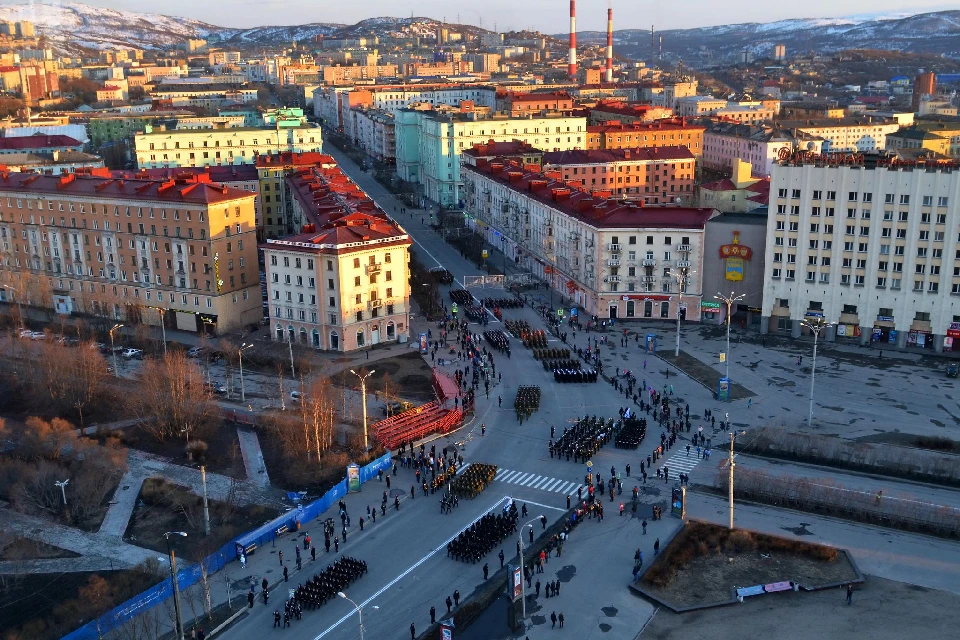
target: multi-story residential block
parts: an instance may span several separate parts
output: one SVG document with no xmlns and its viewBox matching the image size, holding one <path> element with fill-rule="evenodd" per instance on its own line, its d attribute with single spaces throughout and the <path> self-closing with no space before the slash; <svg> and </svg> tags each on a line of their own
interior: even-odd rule
<svg viewBox="0 0 960 640">
<path fill-rule="evenodd" d="M 772 175 L 765 261 L 767 286 L 764 291 L 761 331 L 801 334 L 801 321 L 820 318 L 835 325 L 827 329 L 826 340 L 851 339 L 866 344 L 872 340 L 940 350 L 953 348 L 955 337 L 960 337 L 960 314 L 953 300 L 960 294 L 960 242 L 960 172 L 934 164 L 910 171 L 890 166 L 888 158 L 867 156 L 860 165 L 836 164 L 829 156 L 776 166 Z"/>
<path fill-rule="evenodd" d="M 940 116 L 934 115 L 918 117 L 913 124 L 916 128 L 928 131 L 942 137 L 949 139 L 949 146 L 948 155 L 955 158 L 960 156 L 960 117 L 952 116 Z"/>
<path fill-rule="evenodd" d="M 89 134 L 91 143 L 95 148 L 130 137 L 139 132 L 143 132 L 147 125 L 175 127 L 177 118 L 193 116 L 192 112 L 176 110 L 177 111 L 149 111 L 145 113 L 121 113 L 92 116 L 89 121 Z"/>
<path fill-rule="evenodd" d="M 621 195 L 648 205 L 668 205 L 689 204 L 693 197 L 696 157 L 685 147 L 657 147 L 657 148 L 590 150 L 578 150 L 544 153 L 543 158 L 543 171 L 558 171 L 565 181 L 579 186 L 581 190 L 592 194 Z"/>
<path fill-rule="evenodd" d="M 502 91 L 497 94 L 495 111 L 507 113 L 513 117 L 529 114 L 539 115 L 544 112 L 571 112 L 574 107 L 573 97 L 564 92 L 526 93 L 516 93 L 508 91 Z"/>
<path fill-rule="evenodd" d="M 392 113 L 416 103 L 424 103 L 435 106 L 446 105 L 457 105 L 466 100 L 477 106 L 494 108 L 496 104 L 496 88 L 486 85 L 444 84 L 387 85 L 366 87 L 318 87 L 313 94 L 315 116 L 328 126 L 335 129 L 341 129 L 350 109 L 362 107 L 386 111 Z"/>
<path fill-rule="evenodd" d="M 65 135 L 53 135 L 33 134 L 33 135 L 6 137 L 0 139 L 0 155 L 30 153 L 51 154 L 57 152 L 82 152 L 84 146 L 80 141 Z"/>
<path fill-rule="evenodd" d="M 670 118 L 674 115 L 673 110 L 665 107 L 656 107 L 647 103 L 635 104 L 613 101 L 601 101 L 591 109 L 589 119 L 591 125 L 595 125 L 616 122 L 621 124 L 642 123 L 648 123 L 658 120 Z"/>
<path fill-rule="evenodd" d="M 705 223 L 717 213 L 715 209 L 645 207 L 618 199 L 595 198 L 572 187 L 555 174 L 533 173 L 511 163 L 481 161 L 475 166 L 464 166 L 465 209 L 472 224 L 511 259 L 519 262 L 554 288 L 565 291 L 585 313 L 606 318 L 677 318 L 699 321 L 701 317 L 703 242 Z"/>
<path fill-rule="evenodd" d="M 246 89 L 229 86 L 205 85 L 196 85 L 189 83 L 158 84 L 149 95 L 154 101 L 167 108 L 196 108 L 214 112 L 221 107 L 231 104 L 238 103 L 255 102 L 258 98 L 258 91 L 254 89 Z"/>
<path fill-rule="evenodd" d="M 740 104 L 731 102 L 725 107 L 714 111 L 712 115 L 719 120 L 735 122 L 747 124 L 759 124 L 765 122 L 774 120 L 778 113 L 776 108 L 760 104 Z"/>
<path fill-rule="evenodd" d="M 4 172 L 0 174 L 0 279 L 14 292 L 4 289 L 4 301 L 17 300 L 64 314 L 81 313 L 129 323 L 158 324 L 162 318 L 169 326 L 184 330 L 222 333 L 260 322 L 262 311 L 254 220 L 254 194 L 197 179 L 157 180 L 131 180 L 69 174 L 58 176 Z"/>
<path fill-rule="evenodd" d="M 753 175 L 761 177 L 769 176 L 781 153 L 792 153 L 794 146 L 799 143 L 800 148 L 820 154 L 824 140 L 799 131 L 795 132 L 785 129 L 728 122 L 706 121 L 703 139 L 703 164 L 705 168 L 721 171 L 730 171 L 737 160 L 742 160 L 751 164 Z"/>
<path fill-rule="evenodd" d="M 727 108 L 729 102 L 725 99 L 718 99 L 711 96 L 690 96 L 681 98 L 676 101 L 676 115 L 683 117 L 696 117 L 713 114 L 722 109 Z"/>
<path fill-rule="evenodd" d="M 518 140 L 507 142 L 498 142 L 492 140 L 482 144 L 476 144 L 470 149 L 464 150 L 461 155 L 462 163 L 469 165 L 476 166 L 480 160 L 491 161 L 497 159 L 516 162 L 525 168 L 535 167 L 539 170 L 543 165 L 544 152 L 530 145 Z"/>
<path fill-rule="evenodd" d="M 783 120 L 776 123 L 779 128 L 786 130 L 796 130 L 824 140 L 822 148 L 823 153 L 864 152 L 883 150 L 886 145 L 886 135 L 897 131 L 900 127 L 896 121 L 869 116 L 834 118 L 816 120 Z"/>
<path fill-rule="evenodd" d="M 942 136 L 926 129 L 918 127 L 907 127 L 886 135 L 885 149 L 889 150 L 898 150 L 902 149 L 913 150 L 926 150 L 944 156 L 949 156 L 951 147 L 951 141 L 949 137 Z"/>
<path fill-rule="evenodd" d="M 261 240 L 286 236 L 301 232 L 304 224 L 311 222 L 303 217 L 302 208 L 295 208 L 286 178 L 294 172 L 315 167 L 327 170 L 336 169 L 336 162 L 332 157 L 318 152 L 299 153 L 284 152 L 275 154 L 266 154 L 258 156 L 256 160 L 256 168 L 259 185 L 258 190 L 261 194 L 261 216 L 258 220 L 258 236 Z"/>
<path fill-rule="evenodd" d="M 406 341 L 409 337 L 408 248 L 413 242 L 403 229 L 376 206 L 370 198 L 335 167 L 302 169 L 287 178 L 295 207 L 309 223 L 302 234 L 279 239 L 270 239 L 263 244 L 272 330 L 275 340 L 297 342 L 325 350 L 351 351 L 385 342 Z"/>
<path fill-rule="evenodd" d="M 717 209 L 722 213 L 746 213 L 767 206 L 769 198 L 770 181 L 769 177 L 753 177 L 751 164 L 742 160 L 735 159 L 731 173 L 731 177 L 698 185 L 696 189 L 697 193 L 696 201 L 699 206 L 707 206 Z"/>
<path fill-rule="evenodd" d="M 504 142 L 518 140 L 544 150 L 559 151 L 585 147 L 587 131 L 586 117 L 557 114 L 512 118 L 498 115 L 483 119 L 469 113 L 446 113 L 401 108 L 396 114 L 397 174 L 404 180 L 422 185 L 425 197 L 444 206 L 456 207 L 460 205 L 460 153 L 476 144 L 493 140 Z"/>
<path fill-rule="evenodd" d="M 372 64 L 368 65 L 336 66 L 324 66 L 321 70 L 321 75 L 318 79 L 325 85 L 351 85 L 356 82 L 380 78 L 394 78 L 398 76 L 398 68 L 396 64 L 387 64 L 381 65 Z"/>
<path fill-rule="evenodd" d="M 639 123 L 623 124 L 612 122 L 602 125 L 587 127 L 586 149 L 599 149 L 646 148 L 684 146 L 699 158 L 703 152 L 703 136 L 706 129 L 704 125 L 677 118 L 669 120 L 660 120 L 650 123 Z"/>
<path fill-rule="evenodd" d="M 25 172 L 35 171 L 55 175 L 72 173 L 86 169 L 99 169 L 104 167 L 103 158 L 97 155 L 73 151 L 55 151 L 49 154 L 30 152 L 4 154 L 0 160 L 0 165 L 10 171 Z"/>
<path fill-rule="evenodd" d="M 356 146 L 376 161 L 392 164 L 396 162 L 395 120 L 392 112 L 380 110 L 361 108 L 351 109 L 344 123 L 344 133 L 352 142 Z"/>
<path fill-rule="evenodd" d="M 322 132 L 320 127 L 311 125 L 288 127 L 264 128 L 233 127 L 227 128 L 154 131 L 152 125 L 147 125 L 143 133 L 135 134 L 135 148 L 138 168 L 248 164 L 255 163 L 257 156 L 275 154 L 283 152 L 302 153 L 322 151 Z"/>
</svg>

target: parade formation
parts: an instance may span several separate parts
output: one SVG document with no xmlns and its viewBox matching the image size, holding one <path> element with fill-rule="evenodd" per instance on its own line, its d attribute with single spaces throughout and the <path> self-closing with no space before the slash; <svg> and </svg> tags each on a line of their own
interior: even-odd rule
<svg viewBox="0 0 960 640">
<path fill-rule="evenodd" d="M 455 560 L 466 562 L 477 563 L 496 546 L 503 542 L 506 537 L 517 530 L 518 512 L 515 505 L 511 503 L 501 514 L 488 513 L 464 530 L 452 541 L 447 546 L 447 555 Z"/>
<path fill-rule="evenodd" d="M 329 600 L 335 599 L 338 593 L 365 574 L 368 570 L 366 562 L 347 556 L 343 556 L 304 584 L 297 587 L 294 592 L 293 600 L 301 606 L 312 610 L 324 604 Z"/>
<path fill-rule="evenodd" d="M 455 496 L 467 498 L 474 498 L 488 486 L 496 474 L 498 466 L 484 463 L 472 463 L 467 469 L 457 476 L 456 476 L 451 484 L 451 491 Z"/>
</svg>

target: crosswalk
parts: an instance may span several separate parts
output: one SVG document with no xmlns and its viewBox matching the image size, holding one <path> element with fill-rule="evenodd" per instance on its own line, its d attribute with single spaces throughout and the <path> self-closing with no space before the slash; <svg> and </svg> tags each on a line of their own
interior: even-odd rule
<svg viewBox="0 0 960 640">
<path fill-rule="evenodd" d="M 691 447 L 691 450 L 688 455 L 685 447 L 680 446 L 674 454 L 663 462 L 661 466 L 666 466 L 669 470 L 670 476 L 675 477 L 677 473 L 689 473 L 702 461 L 702 457 L 698 457 L 695 448 Z"/>
<path fill-rule="evenodd" d="M 531 473 L 500 468 L 496 474 L 494 480 L 525 487 L 535 489 L 567 495 L 575 494 L 578 488 L 586 490 L 586 486 L 580 483 L 557 478 Z"/>
</svg>

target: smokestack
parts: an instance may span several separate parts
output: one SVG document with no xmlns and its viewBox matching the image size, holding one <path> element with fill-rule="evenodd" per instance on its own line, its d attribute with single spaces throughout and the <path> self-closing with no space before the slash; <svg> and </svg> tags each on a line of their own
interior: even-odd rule
<svg viewBox="0 0 960 640">
<path fill-rule="evenodd" d="M 659 34 L 659 60 L 663 61 L 663 49 L 662 47 L 663 43 L 663 39 L 662 34 Z"/>
<path fill-rule="evenodd" d="M 570 0 L 570 40 L 568 60 L 568 73 L 571 79 L 575 79 L 577 74 L 576 34 L 576 0 Z"/>
<path fill-rule="evenodd" d="M 607 25 L 607 38 L 606 61 L 606 81 L 611 84 L 613 80 L 613 27 L 612 8 L 608 8 Z"/>
</svg>

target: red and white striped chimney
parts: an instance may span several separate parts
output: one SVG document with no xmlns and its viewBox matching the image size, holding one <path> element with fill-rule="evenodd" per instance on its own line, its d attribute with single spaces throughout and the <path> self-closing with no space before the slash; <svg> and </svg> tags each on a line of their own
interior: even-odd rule
<svg viewBox="0 0 960 640">
<path fill-rule="evenodd" d="M 612 8 L 608 8 L 607 25 L 607 38 L 606 61 L 606 82 L 611 83 L 613 80 L 613 27 Z"/>
<path fill-rule="evenodd" d="M 575 79 L 577 74 L 576 34 L 576 0 L 570 0 L 570 39 L 568 59 L 568 73 L 571 79 Z"/>
</svg>

